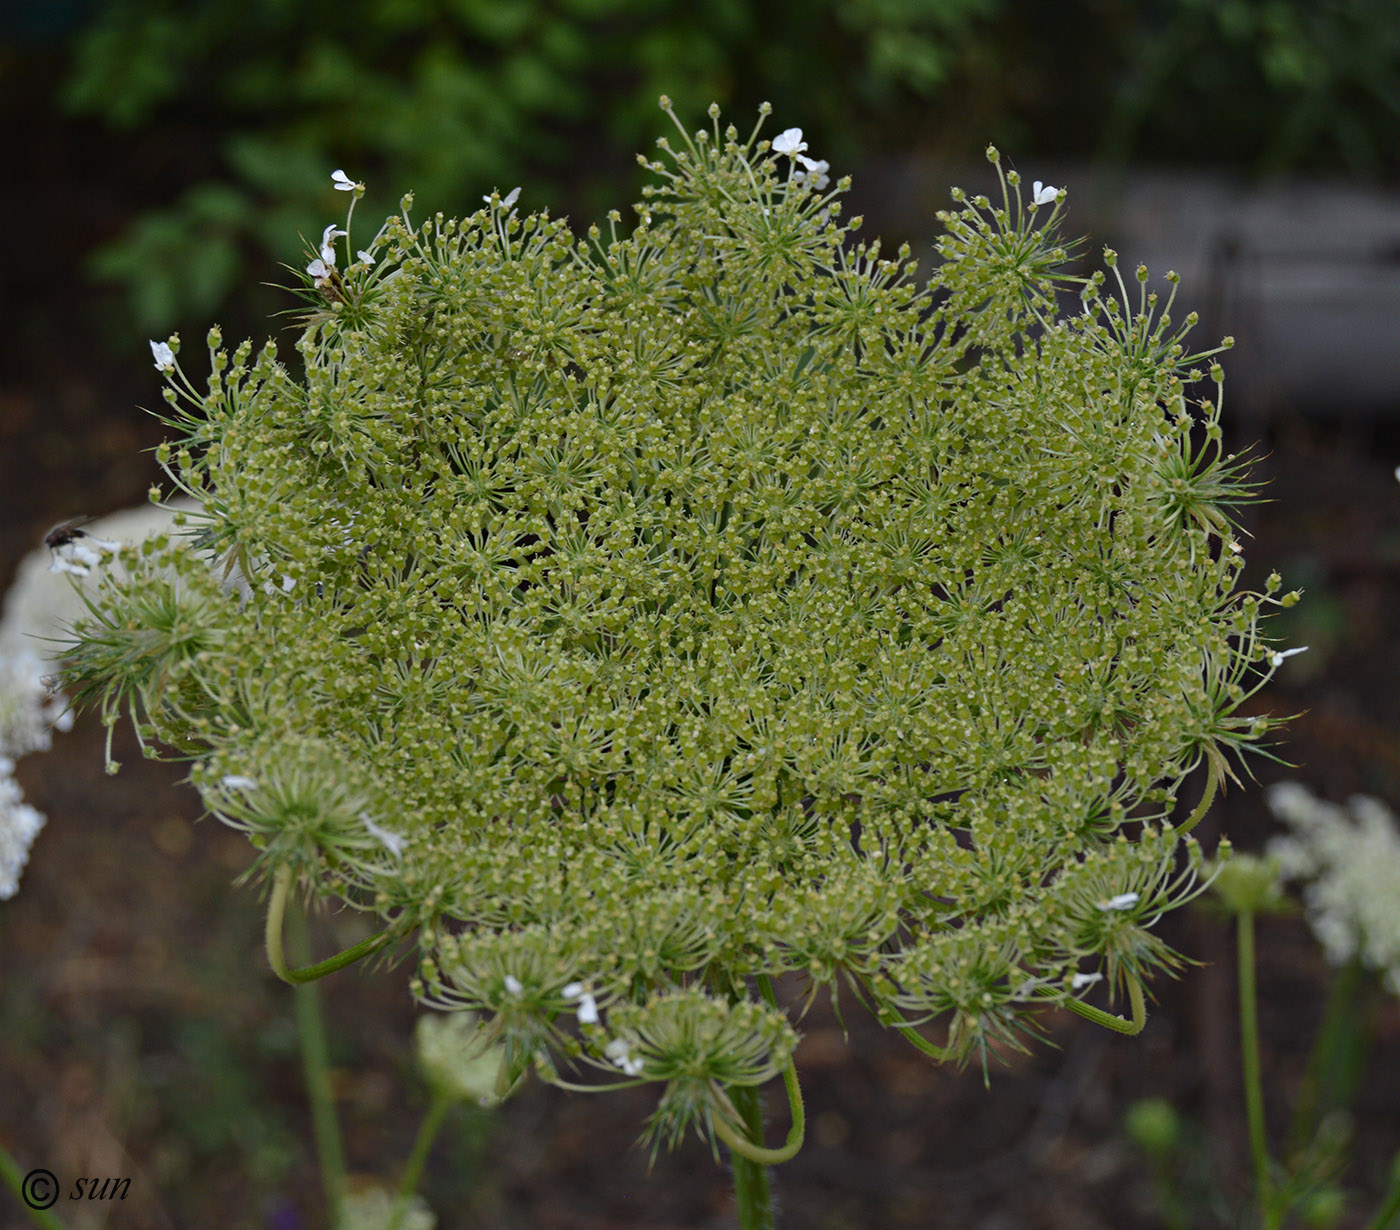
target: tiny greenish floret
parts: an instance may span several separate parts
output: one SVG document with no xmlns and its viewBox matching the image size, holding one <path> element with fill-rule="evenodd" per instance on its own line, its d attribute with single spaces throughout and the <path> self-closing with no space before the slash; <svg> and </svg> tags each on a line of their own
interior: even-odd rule
<svg viewBox="0 0 1400 1230">
<path fill-rule="evenodd" d="M 661 139 L 631 231 L 617 213 L 582 234 L 495 191 L 471 217 L 410 222 L 410 200 L 358 251 L 346 226 L 326 228 L 302 283 L 301 377 L 268 346 L 227 352 L 212 331 L 207 392 L 188 382 L 176 337 L 154 349 L 176 437 L 158 453 L 174 486 L 199 504 L 176 535 L 121 552 L 76 630 L 66 682 L 112 723 L 129 710 L 149 753 L 186 758 L 209 812 L 250 836 L 273 891 L 268 954 L 288 977 L 328 971 L 285 971 L 276 930 L 291 890 L 338 900 L 378 918 L 381 934 L 353 954 L 413 950 L 422 1003 L 481 1015 L 477 1044 L 501 1046 L 500 1096 L 530 1071 L 571 1089 L 661 1085 L 652 1137 L 672 1143 L 692 1128 L 762 1161 L 790 1157 L 802 1135 L 792 1055 L 806 995 L 782 1008 L 771 980 L 795 974 L 803 990 L 844 989 L 934 1059 L 960 1061 L 1034 1037 L 1038 1012 L 1058 1005 L 1127 1033 L 1142 1028 L 1145 981 L 1179 961 L 1150 928 L 1203 888 L 1192 827 L 1240 752 L 1257 749 L 1276 720 L 1239 712 L 1282 660 L 1259 630 L 1263 608 L 1295 598 L 1238 592 L 1237 508 L 1255 496 L 1241 460 L 1221 450 L 1219 370 L 1145 282 L 1068 273 L 1071 250 L 1056 237 L 1067 194 L 996 167 L 1001 201 L 954 192 L 933 275 L 921 281 L 907 247 L 888 257 L 840 212 L 848 180 L 832 183 L 795 128 L 770 141 L 721 127 Z M 764 1148 L 730 1097 L 782 1075 L 797 1120 L 787 1149 Z M 1208 766 L 1207 797 L 1176 827 L 1170 818 L 1187 773 Z M 1129 1015 L 1088 1005 L 1098 982 Z"/>
</svg>

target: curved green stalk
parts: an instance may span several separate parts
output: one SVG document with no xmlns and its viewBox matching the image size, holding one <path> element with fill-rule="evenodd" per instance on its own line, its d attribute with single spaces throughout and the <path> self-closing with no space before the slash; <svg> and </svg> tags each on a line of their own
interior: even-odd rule
<svg viewBox="0 0 1400 1230">
<path fill-rule="evenodd" d="M 1177 837 L 1186 837 L 1204 817 L 1214 799 L 1218 785 L 1216 775 L 1212 772 L 1208 777 L 1206 788 L 1201 800 L 1197 806 L 1184 822 L 1176 830 Z"/>
<path fill-rule="evenodd" d="M 788 1097 L 792 1123 L 785 1144 L 779 1148 L 768 1148 L 747 1139 L 719 1115 L 714 1116 L 712 1121 L 716 1135 L 736 1154 L 762 1165 L 773 1165 L 788 1161 L 800 1151 L 805 1137 L 805 1111 L 794 1063 L 790 1060 L 782 1073 Z M 750 1101 L 747 1096 L 741 1097 L 741 1090 L 752 1090 L 752 1101 L 757 1106 L 757 1090 L 750 1086 L 735 1086 L 728 1094 L 742 1117 L 749 1131 L 760 1143 L 762 1139 L 761 1119 L 755 1124 L 740 1103 Z"/>
<path fill-rule="evenodd" d="M 311 982 L 331 974 L 376 951 L 391 940 L 391 933 L 386 928 L 357 944 L 321 962 L 296 968 L 288 967 L 283 953 L 282 933 L 287 901 L 293 874 L 290 864 L 284 864 L 276 871 L 269 903 L 265 926 L 265 944 L 269 965 L 277 976 L 287 983 L 295 985 Z"/>
<path fill-rule="evenodd" d="M 1130 1018 L 1121 1017 L 1072 998 L 1060 1001 L 1061 1006 L 1092 1022 L 1126 1035 L 1135 1035 L 1141 1032 L 1146 1022 L 1146 1007 L 1142 984 L 1135 977 L 1126 979 L 1132 1014 Z"/>
</svg>

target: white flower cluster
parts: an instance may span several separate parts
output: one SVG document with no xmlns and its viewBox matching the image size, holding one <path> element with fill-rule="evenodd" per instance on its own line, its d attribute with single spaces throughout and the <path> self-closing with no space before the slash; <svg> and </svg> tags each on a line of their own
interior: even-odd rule
<svg viewBox="0 0 1400 1230">
<path fill-rule="evenodd" d="M 37 653 L 12 629 L 8 615 L 0 624 L 0 901 L 14 896 L 32 844 L 45 823 L 45 815 L 24 801 L 23 791 L 14 776 L 15 760 L 32 752 L 46 750 L 50 745 L 52 728 L 69 729 L 72 720 L 63 696 L 51 697 L 44 680 L 44 665 Z"/>
<path fill-rule="evenodd" d="M 12 775 L 15 762 L 5 757 L 0 757 L 0 900 L 7 900 L 17 893 L 19 878 L 28 859 L 30 847 L 45 822 L 45 816 L 30 805 L 23 802 L 23 791 Z"/>
<path fill-rule="evenodd" d="M 1283 782 L 1270 787 L 1265 796 L 1273 813 L 1291 827 L 1293 835 L 1271 841 L 1269 849 L 1285 878 L 1306 881 L 1303 894 L 1308 920 L 1329 961 L 1338 965 L 1356 957 L 1381 974 L 1388 990 L 1400 996 L 1400 821 L 1381 801 L 1367 796 L 1353 796 L 1346 809 L 1316 798 L 1299 783 Z"/>
</svg>

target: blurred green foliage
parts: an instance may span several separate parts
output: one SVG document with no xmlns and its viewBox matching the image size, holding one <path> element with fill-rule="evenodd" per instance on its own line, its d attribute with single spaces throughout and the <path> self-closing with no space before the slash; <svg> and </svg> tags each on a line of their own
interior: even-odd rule
<svg viewBox="0 0 1400 1230">
<path fill-rule="evenodd" d="M 463 212 L 493 187 L 526 184 L 525 208 L 550 204 L 588 216 L 628 201 L 637 181 L 632 159 L 653 129 L 657 95 L 669 93 L 682 113 L 697 114 L 713 100 L 738 117 L 769 98 L 780 125 L 802 125 L 819 156 L 846 170 L 861 156 L 945 151 L 969 160 L 990 138 L 1023 154 L 1209 160 L 1256 171 L 1323 169 L 1378 176 L 1400 170 L 1400 6 L 1393 0 L 1067 0 L 1055 6 L 1018 0 L 472 0 L 115 0 L 95 6 L 71 29 L 57 97 L 67 115 L 93 118 L 142 155 L 132 215 L 94 256 L 91 270 L 120 289 L 133 324 L 154 335 L 207 322 L 253 269 L 266 278 L 275 260 L 303 263 L 297 234 L 313 235 L 339 212 L 327 179 L 335 166 L 370 184 L 370 215 L 388 214 L 404 189 L 415 189 L 420 209 Z"/>
<path fill-rule="evenodd" d="M 669 92 L 681 110 L 699 114 L 710 101 L 743 97 L 748 111 L 771 84 L 785 96 L 781 120 L 854 140 L 851 110 L 869 117 L 934 91 L 995 0 L 711 0 L 421 0 L 212 0 L 176 5 L 163 0 L 129 0 L 106 7 L 77 31 L 62 99 L 71 114 L 96 116 L 119 135 L 159 128 L 174 155 L 187 160 L 189 187 L 167 204 L 146 211 L 96 256 L 96 273 L 126 286 L 137 321 L 152 332 L 214 312 L 242 274 L 241 255 L 256 250 L 295 260 L 295 234 L 316 231 L 345 205 L 330 194 L 329 172 L 339 166 L 371 185 L 371 212 L 386 213 L 404 189 L 414 189 L 420 208 L 462 211 L 494 186 L 528 185 L 527 207 L 562 200 L 574 209 L 595 212 L 637 181 L 633 158 L 655 126 L 657 96 Z"/>
</svg>

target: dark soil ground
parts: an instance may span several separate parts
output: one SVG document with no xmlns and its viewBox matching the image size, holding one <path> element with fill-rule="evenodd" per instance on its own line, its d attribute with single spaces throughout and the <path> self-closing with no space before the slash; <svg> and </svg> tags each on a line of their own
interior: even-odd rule
<svg viewBox="0 0 1400 1230">
<path fill-rule="evenodd" d="M 143 761 L 125 732 L 118 739 L 119 776 L 103 776 L 100 725 L 89 719 L 19 772 L 31 802 L 49 815 L 17 897 L 0 908 L 0 1139 L 25 1168 L 45 1166 L 69 1186 L 78 1176 L 130 1176 L 129 1198 L 112 1208 L 60 1203 L 66 1225 L 325 1227 L 290 994 L 265 968 L 258 891 L 232 884 L 250 860 L 244 840 L 206 820 L 177 768 Z M 1143 1036 L 1125 1039 L 1067 1016 L 1045 1019 L 1050 1044 L 981 1072 L 938 1068 L 847 1003 L 847 1037 L 825 1002 L 808 1013 L 798 1060 L 810 1116 L 807 1148 L 775 1173 L 783 1225 L 793 1230 L 883 1227 L 990 1230 L 1108 1230 L 1166 1225 L 1147 1161 L 1124 1133 L 1124 1114 L 1139 1098 L 1168 1098 L 1188 1124 L 1173 1186 L 1191 1228 L 1242 1225 L 1237 1211 L 1248 1184 L 1234 999 L 1233 941 L 1229 922 L 1199 909 L 1165 920 L 1163 936 L 1200 966 L 1153 988 L 1159 998 Z M 1353 420 L 1342 429 L 1282 416 L 1250 430 L 1269 450 L 1258 468 L 1274 501 L 1249 510 L 1248 583 L 1257 588 L 1273 566 L 1309 593 L 1275 628 L 1287 643 L 1313 647 L 1286 665 L 1259 703 L 1296 718 L 1281 749 L 1298 769 L 1254 761 L 1261 784 L 1293 775 L 1334 800 L 1362 790 L 1400 805 L 1400 664 L 1393 633 L 1400 610 L 1400 431 Z M 444 1227 L 536 1227 L 547 1230 L 734 1226 L 728 1174 L 695 1139 L 651 1165 L 636 1140 L 656 1096 L 645 1089 L 596 1099 L 534 1085 L 496 1114 L 454 1112 L 433 1151 L 425 1193 Z M 154 390 L 103 386 L 57 370 L 38 393 L 13 388 L 0 398 L 0 583 L 54 521 L 140 502 L 153 475 L 154 424 L 130 406 Z M 409 1152 L 425 1101 L 408 1049 L 414 1014 L 404 970 L 355 969 L 322 983 L 346 1150 L 355 1179 L 392 1181 Z M 1301 918 L 1263 919 L 1259 939 L 1263 1057 L 1272 1126 L 1282 1137 L 1332 976 Z M 1377 995 L 1373 1047 L 1351 1116 L 1346 1227 L 1364 1226 L 1400 1142 L 1400 1000 Z M 1226 831 L 1240 849 L 1259 849 L 1275 828 L 1255 783 L 1219 800 L 1200 832 L 1207 849 Z M 360 937 L 354 921 L 331 916 L 313 924 L 315 950 L 327 953 Z M 25 1225 L 19 1203 L 0 1191 L 0 1226 Z M 769 1091 L 771 1140 L 787 1131 L 781 1096 Z"/>
</svg>

